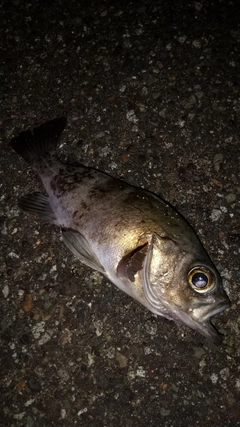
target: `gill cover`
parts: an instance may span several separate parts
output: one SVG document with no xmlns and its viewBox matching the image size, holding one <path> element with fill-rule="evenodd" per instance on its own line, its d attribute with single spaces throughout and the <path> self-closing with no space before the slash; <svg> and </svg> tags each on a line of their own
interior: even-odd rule
<svg viewBox="0 0 240 427">
<path fill-rule="evenodd" d="M 143 289 L 145 297 L 148 303 L 157 311 L 159 315 L 163 315 L 169 318 L 172 316 L 166 315 L 167 307 L 159 300 L 159 293 L 164 294 L 167 286 L 171 283 L 174 269 L 174 265 L 172 265 L 176 259 L 173 255 L 177 249 L 177 245 L 172 240 L 165 236 L 160 236 L 156 233 L 153 233 L 147 253 L 144 260 L 142 273 L 143 283 Z M 156 293 L 154 288 L 158 286 L 158 295 Z"/>
</svg>

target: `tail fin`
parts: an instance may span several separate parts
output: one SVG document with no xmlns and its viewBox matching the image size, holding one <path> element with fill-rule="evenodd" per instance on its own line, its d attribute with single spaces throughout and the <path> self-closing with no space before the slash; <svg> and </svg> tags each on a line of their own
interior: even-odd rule
<svg viewBox="0 0 240 427">
<path fill-rule="evenodd" d="M 50 121 L 44 123 L 40 126 L 33 129 L 33 134 L 30 130 L 21 132 L 19 136 L 13 139 L 10 143 L 12 147 L 29 165 L 33 165 L 40 157 L 44 157 L 44 155 L 52 150 L 55 150 L 56 146 L 61 134 L 66 126 L 66 120 L 65 116 L 60 118 L 56 118 Z"/>
</svg>

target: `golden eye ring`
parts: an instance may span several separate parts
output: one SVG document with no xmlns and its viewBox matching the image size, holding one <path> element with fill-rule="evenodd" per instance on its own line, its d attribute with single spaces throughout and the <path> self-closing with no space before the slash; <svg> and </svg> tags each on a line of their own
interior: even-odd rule
<svg viewBox="0 0 240 427">
<path fill-rule="evenodd" d="M 215 288 L 216 284 L 216 277 L 212 270 L 209 269 L 205 267 L 199 266 L 191 269 L 188 274 L 188 279 L 189 283 L 193 290 L 199 293 L 207 293 L 211 291 Z"/>
</svg>

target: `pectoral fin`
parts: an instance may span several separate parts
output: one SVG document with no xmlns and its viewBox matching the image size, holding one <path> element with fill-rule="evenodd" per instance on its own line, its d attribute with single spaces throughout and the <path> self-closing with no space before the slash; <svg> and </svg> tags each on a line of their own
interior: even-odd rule
<svg viewBox="0 0 240 427">
<path fill-rule="evenodd" d="M 117 268 L 117 272 L 118 276 L 127 278 L 132 282 L 134 282 L 134 278 L 135 274 L 143 268 L 143 264 L 145 256 L 146 256 L 148 246 L 148 242 L 136 248 L 123 257 L 120 261 Z"/>
<path fill-rule="evenodd" d="M 49 197 L 41 193 L 37 193 L 29 194 L 28 194 L 21 198 L 18 203 L 19 207 L 23 210 L 31 213 L 37 215 L 48 222 L 58 225 L 58 221 L 54 213 L 50 204 Z"/>
<path fill-rule="evenodd" d="M 91 247 L 89 243 L 83 235 L 78 232 L 74 230 L 62 230 L 63 241 L 68 248 L 75 256 L 79 258 L 81 262 L 94 269 L 104 274 L 105 270 L 96 256 L 93 252 Z"/>
</svg>

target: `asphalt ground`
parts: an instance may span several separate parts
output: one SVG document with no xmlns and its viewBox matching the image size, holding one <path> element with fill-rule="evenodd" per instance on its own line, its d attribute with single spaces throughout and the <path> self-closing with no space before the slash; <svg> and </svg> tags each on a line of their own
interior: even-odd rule
<svg viewBox="0 0 240 427">
<path fill-rule="evenodd" d="M 1 234 L 0 249 L 1 299 L 0 308 L 0 385 L 1 389 L 0 427 L 37 427 L 52 426 L 131 427 L 240 426 L 239 241 L 240 234 L 239 181 L 239 77 L 240 15 L 237 1 L 74 1 L 15 1 L 0 2 L 0 73 L 1 85 L 0 134 L 1 138 L 0 203 Z M 221 347 L 210 346 L 204 338 L 187 327 L 155 316 L 108 282 L 103 276 L 84 266 L 63 246 L 58 229 L 19 210 L 17 200 L 26 193 L 42 190 L 40 182 L 28 166 L 9 148 L 9 141 L 21 131 L 61 115 L 67 115 L 68 125 L 59 150 L 61 158 L 70 162 L 77 160 L 161 195 L 184 215 L 197 232 L 221 274 L 224 286 L 232 302 L 232 307 L 214 318 L 213 323 L 226 336 Z"/>
</svg>

